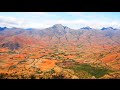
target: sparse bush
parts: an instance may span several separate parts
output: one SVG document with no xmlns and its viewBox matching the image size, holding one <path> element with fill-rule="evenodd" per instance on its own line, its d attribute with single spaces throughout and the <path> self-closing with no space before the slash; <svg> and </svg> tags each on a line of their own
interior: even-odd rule
<svg viewBox="0 0 120 90">
<path fill-rule="evenodd" d="M 8 51 L 8 54 L 16 54 L 16 52 L 14 51 Z"/>
<path fill-rule="evenodd" d="M 33 75 L 30 75 L 31 80 L 32 79 L 36 79 L 35 75 L 31 74 Z"/>
<path fill-rule="evenodd" d="M 79 44 L 81 45 L 76 46 L 79 48 L 83 47 L 83 45 Z"/>
<path fill-rule="evenodd" d="M 21 63 L 28 62 L 25 60 L 23 60 L 18 63 Z"/>
<path fill-rule="evenodd" d="M 104 54 L 100 54 L 99 57 L 102 58 L 104 57 Z"/>
<path fill-rule="evenodd" d="M 3 79 L 6 75 L 4 73 L 0 73 L 0 79 Z"/>
<path fill-rule="evenodd" d="M 54 69 L 51 69 L 48 73 L 52 74 L 55 73 Z"/>
<path fill-rule="evenodd" d="M 52 75 L 52 79 L 65 79 L 64 75 L 60 74 L 58 75 Z"/>
<path fill-rule="evenodd" d="M 37 74 L 41 74 L 43 72 L 39 70 L 36 71 Z"/>
<path fill-rule="evenodd" d="M 12 66 L 9 67 L 11 68 L 16 68 L 17 66 L 16 65 L 12 65 Z"/>
</svg>

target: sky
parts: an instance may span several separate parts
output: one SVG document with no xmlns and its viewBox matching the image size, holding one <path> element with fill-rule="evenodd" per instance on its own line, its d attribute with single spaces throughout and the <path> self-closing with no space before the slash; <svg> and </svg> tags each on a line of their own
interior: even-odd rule
<svg viewBox="0 0 120 90">
<path fill-rule="evenodd" d="M 66 26 L 73 29 L 79 29 L 83 27 L 89 26 L 89 27 L 97 29 L 101 29 L 103 27 L 107 27 L 120 28 L 120 12 L 0 12 L 0 27 L 5 27 L 3 26 L 10 27 L 27 28 L 34 28 L 41 29 L 50 27 L 54 25 L 55 24 L 63 24 L 61 25 Z"/>
</svg>

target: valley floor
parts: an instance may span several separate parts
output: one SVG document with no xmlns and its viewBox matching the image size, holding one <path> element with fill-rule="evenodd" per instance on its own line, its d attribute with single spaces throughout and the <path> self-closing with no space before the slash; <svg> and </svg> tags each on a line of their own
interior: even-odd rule
<svg viewBox="0 0 120 90">
<path fill-rule="evenodd" d="M 120 47 L 117 47 L 119 46 L 110 49 L 104 48 L 105 49 L 90 48 L 92 49 L 85 47 L 85 48 L 79 45 L 75 47 L 71 46 L 64 46 L 58 45 L 56 46 L 45 47 L 41 46 L 28 46 L 18 50 L 13 50 L 13 51 L 6 48 L 0 48 L 0 78 L 3 79 L 108 79 L 112 78 L 116 79 L 120 79 Z"/>
</svg>

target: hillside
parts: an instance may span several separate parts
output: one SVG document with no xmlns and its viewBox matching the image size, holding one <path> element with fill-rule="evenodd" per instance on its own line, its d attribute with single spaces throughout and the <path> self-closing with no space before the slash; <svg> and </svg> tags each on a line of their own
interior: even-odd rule
<svg viewBox="0 0 120 90">
<path fill-rule="evenodd" d="M 22 78 L 27 79 L 31 78 L 42 79 L 49 79 L 47 78 L 54 79 L 52 78 L 58 79 L 56 78 L 62 79 L 66 78 L 73 79 L 87 79 L 102 78 L 106 78 L 107 75 L 111 75 L 115 74 L 120 71 L 120 31 L 119 29 L 115 29 L 111 27 L 106 27 L 108 28 L 103 27 L 102 29 L 96 29 L 88 27 L 84 27 L 77 30 L 69 28 L 69 27 L 61 25 L 62 24 L 56 24 L 48 28 L 42 29 L 34 29 L 30 28 L 26 29 L 20 28 L 13 28 L 1 27 L 0 30 L 0 78 L 17 79 L 17 78 L 22 79 Z M 109 77 L 112 78 L 112 76 Z"/>
</svg>

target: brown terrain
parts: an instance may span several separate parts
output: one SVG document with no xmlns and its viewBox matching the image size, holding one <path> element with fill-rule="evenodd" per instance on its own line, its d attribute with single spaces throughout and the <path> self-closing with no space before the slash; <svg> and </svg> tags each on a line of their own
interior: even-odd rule
<svg viewBox="0 0 120 90">
<path fill-rule="evenodd" d="M 117 79 L 120 78 L 120 30 L 118 29 L 108 28 L 104 30 L 91 29 L 81 28 L 83 29 L 74 30 L 60 24 L 57 24 L 53 26 L 45 29 L 40 30 L 36 29 L 29 30 L 18 28 L 7 28 L 4 30 L 0 31 L 0 78 L 3 79 L 108 79 L 113 78 Z"/>
</svg>

